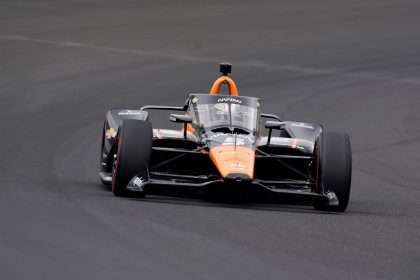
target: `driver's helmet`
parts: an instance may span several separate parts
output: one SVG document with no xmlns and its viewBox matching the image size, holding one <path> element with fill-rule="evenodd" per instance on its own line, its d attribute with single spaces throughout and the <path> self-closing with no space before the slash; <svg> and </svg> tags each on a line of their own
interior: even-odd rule
<svg viewBox="0 0 420 280">
<path fill-rule="evenodd" d="M 227 103 L 218 103 L 214 105 L 213 116 L 215 120 L 228 120 L 229 116 L 228 117 L 229 112 L 229 108 Z"/>
<path fill-rule="evenodd" d="M 215 116 L 214 116 L 216 120 L 228 120 L 229 118 L 229 104 L 227 103 L 218 103 L 214 105 L 215 110 L 214 111 Z M 243 117 L 241 105 L 237 104 L 231 104 L 231 109 L 232 119 L 237 121 L 241 121 Z"/>
</svg>

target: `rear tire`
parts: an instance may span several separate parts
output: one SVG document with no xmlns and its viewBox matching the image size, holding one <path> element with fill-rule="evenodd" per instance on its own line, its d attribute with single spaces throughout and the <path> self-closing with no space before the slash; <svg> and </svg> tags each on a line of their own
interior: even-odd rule
<svg viewBox="0 0 420 280">
<path fill-rule="evenodd" d="M 131 119 L 125 119 L 119 129 L 117 143 L 117 152 L 113 166 L 112 189 L 115 196 L 126 196 L 134 194 L 126 189 L 127 185 L 134 176 L 139 173 L 147 172 L 148 165 L 151 157 L 153 137 L 152 126 L 150 122 Z M 144 193 L 135 192 L 136 196 L 140 196 L 144 197 Z"/>
<path fill-rule="evenodd" d="M 351 185 L 352 163 L 352 156 L 349 136 L 345 133 L 327 132 L 319 135 L 316 141 L 317 165 L 317 177 L 316 192 L 322 194 L 330 191 L 334 192 L 338 199 L 339 205 L 334 206 L 328 205 L 328 201 L 325 199 L 316 199 L 314 202 L 314 208 L 318 210 L 328 211 L 343 212 L 345 211 L 348 205 Z"/>
</svg>

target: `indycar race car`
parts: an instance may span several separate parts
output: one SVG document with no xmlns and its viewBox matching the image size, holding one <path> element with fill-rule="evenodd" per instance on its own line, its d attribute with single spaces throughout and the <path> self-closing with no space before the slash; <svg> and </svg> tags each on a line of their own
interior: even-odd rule
<svg viewBox="0 0 420 280">
<path fill-rule="evenodd" d="M 173 190 L 220 190 L 246 191 L 250 193 L 259 192 L 269 195 L 304 199 L 311 202 L 317 210 L 344 211 L 348 204 L 351 184 L 352 158 L 349 136 L 345 133 L 325 132 L 319 124 L 281 120 L 278 116 L 259 112 L 262 106 L 259 98 L 239 96 L 235 83 L 227 76 L 231 71 L 231 65 L 223 62 L 220 66 L 221 77 L 216 80 L 209 94 L 196 93 L 190 94 L 184 106 L 178 107 L 148 105 L 138 109 L 114 109 L 107 112 L 103 129 L 101 152 L 100 178 L 103 183 L 111 185 L 113 193 L 117 196 L 125 196 L 134 195 L 142 197 L 149 193 L 153 194 Z M 164 129 L 153 127 L 148 114 L 152 110 L 160 110 L 169 112 L 168 117 L 171 122 L 180 123 L 179 129 Z M 228 85 L 229 95 L 218 94 L 222 84 Z"/>
</svg>

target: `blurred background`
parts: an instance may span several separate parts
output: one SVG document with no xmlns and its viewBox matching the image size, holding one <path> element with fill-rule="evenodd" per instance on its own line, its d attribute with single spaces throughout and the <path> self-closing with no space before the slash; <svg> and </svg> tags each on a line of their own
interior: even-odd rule
<svg viewBox="0 0 420 280">
<path fill-rule="evenodd" d="M 323 0 L 299 1 L 218 1 L 40 0 L 0 0 L 0 152 L 3 158 L 0 162 L 0 279 L 117 279 L 308 279 L 417 279 L 420 274 L 419 194 L 420 92 L 420 1 L 335 1 Z M 279 114 L 283 119 L 322 123 L 326 131 L 343 131 L 350 134 L 353 150 L 353 181 L 349 207 L 346 213 L 338 215 L 313 211 L 311 207 L 261 204 L 231 204 L 183 198 L 150 197 L 143 200 L 113 197 L 111 192 L 100 184 L 98 174 L 100 139 L 104 115 L 109 108 L 136 108 L 148 104 L 181 106 L 190 92 L 208 92 L 218 74 L 218 64 L 223 60 L 233 64 L 232 74 L 241 95 L 261 97 L 262 112 Z M 161 115 L 156 121 L 165 122 L 169 116 Z"/>
</svg>

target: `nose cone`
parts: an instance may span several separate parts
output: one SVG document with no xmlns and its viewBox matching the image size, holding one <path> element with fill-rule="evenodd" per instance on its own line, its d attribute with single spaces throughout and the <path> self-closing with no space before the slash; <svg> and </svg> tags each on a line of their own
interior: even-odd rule
<svg viewBox="0 0 420 280">
<path fill-rule="evenodd" d="M 255 151 L 249 148 L 240 146 L 219 146 L 211 149 L 209 154 L 211 159 L 217 168 L 220 173 L 225 179 L 230 180 L 248 181 L 253 179 L 254 172 L 255 156 Z"/>
<path fill-rule="evenodd" d="M 225 177 L 224 178 L 225 182 L 240 183 L 248 183 L 252 180 L 248 175 L 240 173 L 230 173 Z"/>
</svg>

